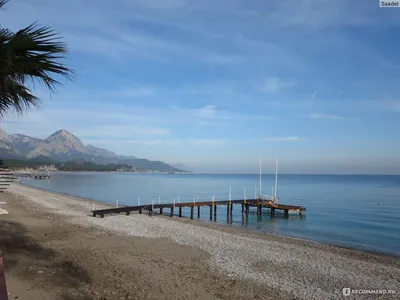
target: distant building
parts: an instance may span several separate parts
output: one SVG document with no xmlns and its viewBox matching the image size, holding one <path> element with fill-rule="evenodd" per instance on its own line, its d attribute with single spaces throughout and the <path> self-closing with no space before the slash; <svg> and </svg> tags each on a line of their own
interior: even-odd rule
<svg viewBox="0 0 400 300">
<path fill-rule="evenodd" d="M 42 165 L 37 168 L 37 170 L 42 171 L 55 171 L 59 170 L 54 166 L 56 165 L 52 164 L 50 165 Z"/>
</svg>

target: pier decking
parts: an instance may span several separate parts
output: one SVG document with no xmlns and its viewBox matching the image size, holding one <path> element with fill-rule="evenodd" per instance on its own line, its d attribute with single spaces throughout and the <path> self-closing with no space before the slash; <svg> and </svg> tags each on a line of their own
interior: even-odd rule
<svg viewBox="0 0 400 300">
<path fill-rule="evenodd" d="M 164 209 L 169 209 L 169 213 L 172 218 L 176 208 L 178 211 L 178 216 L 182 218 L 182 208 L 186 207 L 190 208 L 190 218 L 194 219 L 194 208 L 197 207 L 197 218 L 200 218 L 200 207 L 207 206 L 210 208 L 210 219 L 211 221 L 214 215 L 214 219 L 216 218 L 218 206 L 226 206 L 227 215 L 232 215 L 233 205 L 241 205 L 242 214 L 247 213 L 248 215 L 250 207 L 257 207 L 257 215 L 261 214 L 263 209 L 270 209 L 271 214 L 273 214 L 277 211 L 283 211 L 284 215 L 287 216 L 291 213 L 296 213 L 300 215 L 306 211 L 306 208 L 302 206 L 277 204 L 270 200 L 256 199 L 251 199 L 247 200 L 244 199 L 240 200 L 209 201 L 201 202 L 191 202 L 160 204 L 149 204 L 133 206 L 125 206 L 96 210 L 92 210 L 93 217 L 99 216 L 103 218 L 106 214 L 117 214 L 124 213 L 128 215 L 132 212 L 138 211 L 140 214 L 143 211 L 147 211 L 152 214 L 157 209 L 161 215 Z"/>
</svg>

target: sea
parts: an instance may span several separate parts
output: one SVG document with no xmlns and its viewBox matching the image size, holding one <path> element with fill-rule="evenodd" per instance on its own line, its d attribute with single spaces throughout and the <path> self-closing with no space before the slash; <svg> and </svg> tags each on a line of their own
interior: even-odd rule
<svg viewBox="0 0 400 300">
<path fill-rule="evenodd" d="M 259 218 L 254 209 L 247 217 L 242 215 L 240 205 L 234 205 L 232 219 L 227 219 L 226 208 L 219 206 L 216 222 L 263 232 L 290 236 L 327 243 L 340 246 L 390 254 L 400 255 L 400 176 L 394 175 L 297 175 L 279 174 L 277 193 L 280 204 L 302 205 L 306 207 L 306 212 L 303 216 L 293 215 L 286 217 L 280 214 L 272 215 L 266 210 Z M 260 193 L 259 174 L 245 174 L 145 173 L 99 172 L 56 172 L 51 174 L 51 180 L 22 179 L 23 184 L 69 195 L 87 198 L 107 203 L 123 205 L 203 201 L 220 200 L 228 200 L 231 193 L 231 200 L 247 198 L 252 199 Z M 271 195 L 275 179 L 273 174 L 263 174 L 261 185 L 263 195 Z M 209 207 L 201 207 L 201 219 L 210 223 Z M 183 209 L 183 215 L 189 217 L 190 209 Z"/>
</svg>

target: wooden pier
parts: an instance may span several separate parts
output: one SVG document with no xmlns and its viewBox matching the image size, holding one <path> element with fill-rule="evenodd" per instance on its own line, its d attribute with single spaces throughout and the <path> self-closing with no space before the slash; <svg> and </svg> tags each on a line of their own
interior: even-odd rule
<svg viewBox="0 0 400 300">
<path fill-rule="evenodd" d="M 248 200 L 227 200 L 221 201 L 191 202 L 160 204 L 151 204 L 132 206 L 125 206 L 96 210 L 92 210 L 93 217 L 99 216 L 103 218 L 106 214 L 117 214 L 124 213 L 128 215 L 132 212 L 138 211 L 140 214 L 143 211 L 147 211 L 151 214 L 158 210 L 159 214 L 163 214 L 163 209 L 168 209 L 171 218 L 178 209 L 178 216 L 182 218 L 182 208 L 186 207 L 190 208 L 190 218 L 194 219 L 194 210 L 197 206 L 197 218 L 200 218 L 200 207 L 210 207 L 210 220 L 216 219 L 217 211 L 217 206 L 226 206 L 227 214 L 229 217 L 232 213 L 233 207 L 235 205 L 241 205 L 242 214 L 248 214 L 250 207 L 257 207 L 257 215 L 261 215 L 263 209 L 269 209 L 272 215 L 279 211 L 283 212 L 285 216 L 293 213 L 301 215 L 306 211 L 306 207 L 291 205 L 277 204 L 270 200 L 256 199 L 250 199 Z"/>
</svg>

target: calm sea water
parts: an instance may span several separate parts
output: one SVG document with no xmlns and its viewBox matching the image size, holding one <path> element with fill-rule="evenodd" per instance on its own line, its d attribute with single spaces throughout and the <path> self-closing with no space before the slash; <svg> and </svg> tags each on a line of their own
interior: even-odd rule
<svg viewBox="0 0 400 300">
<path fill-rule="evenodd" d="M 306 206 L 307 210 L 305 217 L 291 216 L 287 218 L 280 216 L 271 216 L 266 212 L 259 219 L 254 211 L 246 218 L 241 215 L 241 208 L 238 204 L 233 211 L 232 225 L 245 226 L 250 229 L 293 236 L 345 246 L 400 255 L 400 176 L 346 175 L 279 175 L 278 192 L 281 204 L 290 204 Z M 53 173 L 50 181 L 34 180 L 23 180 L 24 184 L 67 194 L 113 203 L 118 200 L 121 205 L 136 205 L 140 197 L 140 204 L 157 203 L 161 198 L 161 203 L 172 203 L 174 198 L 176 202 L 191 202 L 195 196 L 199 201 L 211 201 L 214 193 L 216 200 L 228 200 L 230 185 L 233 199 L 243 199 L 245 186 L 248 198 L 254 198 L 255 186 L 259 189 L 259 175 L 227 174 L 174 174 L 130 173 L 88 173 Z M 274 179 L 274 175 L 263 175 L 263 194 L 270 194 Z M 218 210 L 217 222 L 226 223 L 226 207 L 220 206 Z M 204 206 L 201 211 L 201 218 L 209 221 L 209 208 Z M 183 213 L 189 216 L 189 208 Z"/>
</svg>

